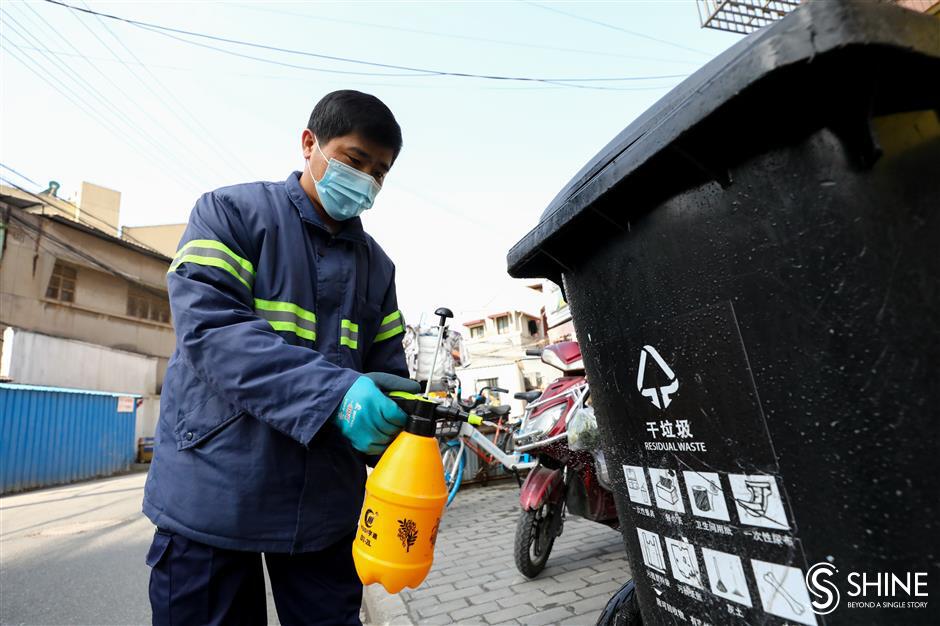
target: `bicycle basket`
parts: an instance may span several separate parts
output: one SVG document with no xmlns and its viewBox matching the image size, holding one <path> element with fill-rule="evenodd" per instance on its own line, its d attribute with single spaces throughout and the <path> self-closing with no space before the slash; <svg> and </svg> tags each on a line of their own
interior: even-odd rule
<svg viewBox="0 0 940 626">
<path fill-rule="evenodd" d="M 436 423 L 436 437 L 455 437 L 459 432 L 461 424 L 452 422 L 440 421 Z"/>
</svg>

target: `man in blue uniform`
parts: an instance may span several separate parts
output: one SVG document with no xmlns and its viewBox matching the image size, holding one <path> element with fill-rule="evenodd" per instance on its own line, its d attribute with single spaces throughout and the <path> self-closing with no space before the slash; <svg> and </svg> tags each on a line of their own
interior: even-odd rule
<svg viewBox="0 0 940 626">
<path fill-rule="evenodd" d="M 417 389 L 408 379 L 401 341 L 404 328 L 396 297 L 394 264 L 363 228 L 358 216 L 371 206 L 402 146 L 401 131 L 390 110 L 376 97 L 354 91 L 337 91 L 318 102 L 301 137 L 305 168 L 279 183 L 260 182 L 232 186 L 205 194 L 197 201 L 167 278 L 177 344 L 166 371 L 154 458 L 146 484 L 143 511 L 158 527 L 146 561 L 151 567 L 150 594 L 154 624 L 265 624 L 266 598 L 261 558 L 267 566 L 279 619 L 284 624 L 358 624 L 362 588 L 352 563 L 351 546 L 363 495 L 366 455 L 380 454 L 404 425 L 406 417 L 382 391 Z"/>
</svg>

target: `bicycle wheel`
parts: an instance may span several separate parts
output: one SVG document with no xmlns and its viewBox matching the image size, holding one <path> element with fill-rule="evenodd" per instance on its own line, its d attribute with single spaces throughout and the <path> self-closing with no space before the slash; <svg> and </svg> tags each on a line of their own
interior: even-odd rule
<svg viewBox="0 0 940 626">
<path fill-rule="evenodd" d="M 461 483 L 466 462 L 466 450 L 462 449 L 461 442 L 456 439 L 441 443 L 441 450 L 445 482 L 448 493 L 448 498 L 445 505 L 449 506 L 455 497 Z"/>
</svg>

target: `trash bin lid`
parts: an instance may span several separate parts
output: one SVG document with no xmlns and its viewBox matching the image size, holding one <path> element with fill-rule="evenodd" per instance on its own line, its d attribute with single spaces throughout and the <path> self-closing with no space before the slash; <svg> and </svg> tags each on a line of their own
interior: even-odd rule
<svg viewBox="0 0 940 626">
<path fill-rule="evenodd" d="M 561 285 L 561 274 L 609 234 L 628 230 L 630 218 L 689 188 L 713 180 L 724 186 L 732 184 L 728 167 L 775 145 L 784 145 L 826 126 L 843 126 L 850 132 L 867 130 L 871 115 L 940 108 L 940 19 L 887 4 L 838 0 L 815 0 L 800 7 L 780 21 L 741 40 L 686 79 L 630 124 L 581 169 L 545 209 L 537 226 L 511 248 L 507 258 L 509 275 L 519 278 L 546 277 Z"/>
</svg>

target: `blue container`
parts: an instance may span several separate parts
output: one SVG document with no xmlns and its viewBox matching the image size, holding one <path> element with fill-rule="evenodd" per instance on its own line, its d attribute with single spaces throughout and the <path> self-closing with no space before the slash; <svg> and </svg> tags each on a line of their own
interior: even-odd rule
<svg viewBox="0 0 940 626">
<path fill-rule="evenodd" d="M 136 452 L 135 445 L 136 395 L 10 384 L 0 384 L 0 494 L 106 476 L 129 469 Z"/>
</svg>

